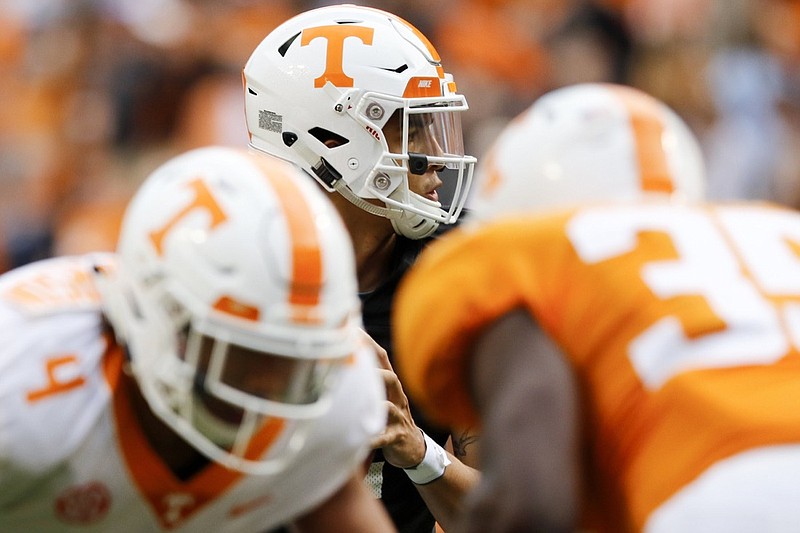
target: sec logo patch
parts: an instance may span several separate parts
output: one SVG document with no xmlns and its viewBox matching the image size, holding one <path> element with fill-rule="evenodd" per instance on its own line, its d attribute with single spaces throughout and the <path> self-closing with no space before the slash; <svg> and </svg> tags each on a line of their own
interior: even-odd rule
<svg viewBox="0 0 800 533">
<path fill-rule="evenodd" d="M 55 500 L 55 512 L 58 518 L 65 523 L 79 525 L 86 525 L 94 523 L 102 519 L 109 511 L 111 500 L 111 494 L 107 487 L 99 482 L 90 482 L 83 485 L 79 485 L 68 488 Z"/>
</svg>

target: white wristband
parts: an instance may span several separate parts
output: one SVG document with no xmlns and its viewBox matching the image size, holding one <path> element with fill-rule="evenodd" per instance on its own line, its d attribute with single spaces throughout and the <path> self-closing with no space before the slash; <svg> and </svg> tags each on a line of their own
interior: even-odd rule
<svg viewBox="0 0 800 533">
<path fill-rule="evenodd" d="M 446 468 L 451 462 L 444 449 L 426 434 L 422 432 L 426 445 L 426 451 L 422 462 L 414 467 L 403 469 L 414 484 L 424 485 L 431 482 L 443 476 Z"/>
</svg>

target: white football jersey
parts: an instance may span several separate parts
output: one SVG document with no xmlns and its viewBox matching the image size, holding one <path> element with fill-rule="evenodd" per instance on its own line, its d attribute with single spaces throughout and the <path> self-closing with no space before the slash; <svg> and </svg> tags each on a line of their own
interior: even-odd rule
<svg viewBox="0 0 800 533">
<path fill-rule="evenodd" d="M 386 420 L 384 388 L 376 370 L 375 354 L 364 346 L 336 383 L 331 411 L 313 426 L 301 451 L 276 475 L 250 476 L 212 463 L 186 481 L 179 480 L 152 449 L 136 421 L 121 374 L 125 363 L 122 351 L 104 331 L 99 298 L 93 284 L 92 269 L 96 263 L 114 260 L 110 254 L 44 260 L 0 276 L 0 531 L 118 531 L 263 532 L 308 511 L 334 493 L 368 455 L 370 438 L 382 431 Z"/>
</svg>

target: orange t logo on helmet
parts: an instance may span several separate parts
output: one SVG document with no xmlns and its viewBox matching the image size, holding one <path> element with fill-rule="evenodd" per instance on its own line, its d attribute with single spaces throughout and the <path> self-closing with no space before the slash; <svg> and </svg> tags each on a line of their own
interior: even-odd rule
<svg viewBox="0 0 800 533">
<path fill-rule="evenodd" d="M 368 27 L 348 25 L 330 25 L 304 29 L 302 33 L 301 46 L 306 46 L 314 39 L 320 37 L 327 41 L 326 66 L 325 72 L 319 77 L 314 80 L 316 88 L 320 88 L 328 81 L 338 87 L 354 87 L 354 80 L 345 74 L 343 70 L 343 50 L 345 38 L 354 37 L 359 39 L 366 45 L 372 45 L 374 29 Z"/>
<path fill-rule="evenodd" d="M 206 184 L 200 177 L 188 183 L 194 194 L 191 202 L 171 219 L 160 229 L 150 233 L 150 239 L 156 250 L 159 255 L 163 255 L 163 242 L 166 235 L 178 222 L 190 212 L 196 208 L 201 208 L 206 210 L 211 216 L 210 228 L 213 228 L 225 221 L 228 217 L 216 200 Z"/>
</svg>

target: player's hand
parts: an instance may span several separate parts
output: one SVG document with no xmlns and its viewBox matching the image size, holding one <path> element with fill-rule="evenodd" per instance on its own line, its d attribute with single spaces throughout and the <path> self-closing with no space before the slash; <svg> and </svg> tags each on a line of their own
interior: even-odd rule
<svg viewBox="0 0 800 533">
<path fill-rule="evenodd" d="M 386 390 L 388 413 L 387 424 L 384 432 L 372 441 L 373 448 L 382 448 L 384 459 L 394 466 L 401 468 L 409 468 L 417 465 L 424 459 L 426 447 L 422 432 L 416 425 L 411 414 L 408 399 L 397 376 L 392 367 L 386 351 L 365 333 L 375 350 L 379 363 L 379 369 L 385 385 Z"/>
</svg>

